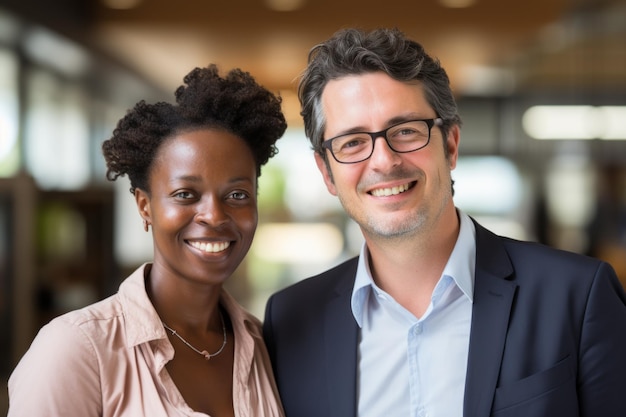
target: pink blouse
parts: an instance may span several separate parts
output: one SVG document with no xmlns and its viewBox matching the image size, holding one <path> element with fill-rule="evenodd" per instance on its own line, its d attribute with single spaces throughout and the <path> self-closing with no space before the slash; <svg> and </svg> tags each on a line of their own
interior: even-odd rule
<svg viewBox="0 0 626 417">
<path fill-rule="evenodd" d="M 159 417 L 186 416 L 207 417 L 204 413 L 196 412 L 187 405 L 164 366 L 174 357 L 174 350 L 146 293 L 143 264 L 120 285 L 118 293 L 102 301 L 56 318 L 42 328 L 9 379 L 9 417 L 42 415 L 64 417 L 101 417 L 142 416 Z M 224 289 L 219 300 L 230 316 L 234 328 L 235 346 L 233 377 L 233 403 L 236 417 L 284 417 L 269 359 L 262 337 L 260 321 L 241 307 Z"/>
</svg>

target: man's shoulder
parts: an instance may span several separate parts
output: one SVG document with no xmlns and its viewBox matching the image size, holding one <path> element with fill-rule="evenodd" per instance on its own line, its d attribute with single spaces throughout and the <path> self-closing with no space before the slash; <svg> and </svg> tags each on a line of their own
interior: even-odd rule
<svg viewBox="0 0 626 417">
<path fill-rule="evenodd" d="M 508 262 L 514 280 L 519 284 L 529 284 L 533 282 L 542 287 L 546 287 L 550 281 L 562 286 L 567 282 L 576 287 L 584 287 L 585 281 L 589 286 L 597 275 L 612 275 L 611 266 L 601 260 L 578 253 L 557 248 L 539 242 L 518 240 L 506 237 L 492 235 L 487 243 L 484 239 L 477 239 L 477 269 L 489 269 L 497 271 L 507 270 L 501 267 Z M 502 250 L 497 249 L 498 245 Z"/>
<path fill-rule="evenodd" d="M 328 269 L 316 275 L 306 279 L 304 279 L 309 281 L 322 280 L 339 276 L 343 276 L 347 274 L 353 276 L 356 272 L 357 267 L 358 263 L 358 256 L 355 256 L 340 263 L 335 266 Z"/>
<path fill-rule="evenodd" d="M 598 277 L 602 281 L 614 279 L 615 274 L 610 265 L 603 261 L 586 255 L 553 247 L 539 242 L 519 240 L 508 237 L 497 235 L 477 223 L 476 230 L 476 281 L 478 285 L 482 282 L 482 278 L 489 275 L 498 276 L 526 288 L 535 288 L 545 290 L 552 288 L 556 291 L 563 291 L 566 286 L 583 292 L 589 289 Z"/>
<path fill-rule="evenodd" d="M 503 241 L 509 255 L 515 260 L 528 262 L 533 261 L 539 264 L 547 264 L 562 267 L 568 265 L 577 268 L 588 268 L 597 269 L 602 262 L 601 260 L 582 254 L 558 248 L 541 243 L 532 241 L 520 241 L 502 237 Z"/>
<path fill-rule="evenodd" d="M 547 262 L 551 264 L 562 265 L 562 264 L 581 265 L 597 268 L 601 261 L 597 259 L 578 253 L 558 248 L 539 242 L 528 240 L 520 240 L 504 236 L 498 235 L 487 229 L 477 224 L 477 256 L 488 254 L 492 254 L 499 246 L 503 248 L 512 261 L 521 260 L 526 261 Z"/>
<path fill-rule="evenodd" d="M 304 333 L 319 331 L 319 327 L 324 321 L 327 313 L 332 311 L 335 323 L 342 316 L 345 322 L 351 323 L 356 327 L 356 323 L 351 317 L 350 298 L 355 279 L 358 262 L 358 258 L 352 258 L 318 274 L 304 279 L 278 291 L 269 298 L 266 307 L 266 313 L 264 325 L 266 330 L 272 328 L 274 333 L 269 339 L 280 337 L 285 338 L 285 334 L 289 334 L 288 338 L 293 344 L 293 338 Z M 276 332 L 283 335 L 277 336 Z M 279 327 L 281 331 L 277 331 Z"/>
</svg>

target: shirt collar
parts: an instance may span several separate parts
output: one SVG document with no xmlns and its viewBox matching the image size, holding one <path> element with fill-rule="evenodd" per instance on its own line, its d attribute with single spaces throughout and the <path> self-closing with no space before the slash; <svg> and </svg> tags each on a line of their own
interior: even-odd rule
<svg viewBox="0 0 626 417">
<path fill-rule="evenodd" d="M 148 297 L 145 285 L 145 272 L 151 265 L 146 263 L 133 272 L 120 286 L 118 293 L 125 318 L 124 322 L 129 347 L 159 339 L 168 340 L 160 318 Z M 256 318 L 243 309 L 237 302 L 223 287 L 220 294 L 220 304 L 227 312 L 234 328 L 241 328 L 258 342 L 263 338 Z"/>
<path fill-rule="evenodd" d="M 448 276 L 452 278 L 456 284 L 470 301 L 473 303 L 475 266 L 476 256 L 476 234 L 474 224 L 468 215 L 457 209 L 460 225 L 460 229 L 456 244 L 446 265 L 443 272 L 443 276 Z"/>
<path fill-rule="evenodd" d="M 460 228 L 456 243 L 443 271 L 442 277 L 450 277 L 457 286 L 472 303 L 473 301 L 476 246 L 475 233 L 475 226 L 467 214 L 457 209 L 460 224 Z M 381 291 L 374 283 L 369 265 L 369 253 L 365 242 L 361 248 L 351 300 L 352 313 L 357 323 L 361 328 L 364 311 L 367 307 L 367 299 L 372 291 Z"/>
<path fill-rule="evenodd" d="M 147 269 L 152 265 L 144 264 L 137 269 L 126 279 L 121 283 L 118 293 L 125 318 L 124 323 L 128 346 L 132 347 L 146 342 L 159 339 L 167 339 L 161 320 L 153 306 L 147 294 L 144 277 Z"/>
</svg>

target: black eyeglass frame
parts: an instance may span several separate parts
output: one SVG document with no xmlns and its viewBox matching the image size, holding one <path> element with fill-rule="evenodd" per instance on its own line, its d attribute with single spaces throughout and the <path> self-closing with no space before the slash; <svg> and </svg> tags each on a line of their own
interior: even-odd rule
<svg viewBox="0 0 626 417">
<path fill-rule="evenodd" d="M 321 143 L 321 147 L 328 150 L 336 161 L 343 164 L 351 164 L 363 162 L 372 156 L 375 146 L 376 139 L 383 137 L 390 149 L 397 153 L 408 153 L 417 151 L 424 148 L 430 143 L 432 126 L 443 126 L 444 122 L 442 118 L 433 118 L 431 119 L 413 119 L 404 121 L 397 123 L 377 132 L 351 132 L 336 136 L 326 140 Z M 411 150 L 403 151 L 399 151 L 393 148 L 387 137 L 387 132 L 391 129 L 403 124 L 412 122 L 425 122 L 428 127 L 428 139 L 423 145 Z M 356 134 L 368 134 L 372 139 L 372 144 L 370 154 L 365 158 L 355 161 L 348 161 L 350 162 L 341 161 L 335 156 L 331 145 L 333 140 L 349 135 L 353 135 Z"/>
</svg>

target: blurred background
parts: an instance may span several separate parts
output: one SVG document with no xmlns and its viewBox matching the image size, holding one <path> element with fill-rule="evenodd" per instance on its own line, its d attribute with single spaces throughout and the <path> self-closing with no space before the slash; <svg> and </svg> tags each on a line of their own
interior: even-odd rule
<svg viewBox="0 0 626 417">
<path fill-rule="evenodd" d="M 278 144 L 279 154 L 264 168 L 260 183 L 260 223 L 250 255 L 227 285 L 235 297 L 261 319 L 268 294 L 357 254 L 362 242 L 358 228 L 344 215 L 337 201 L 326 192 L 303 131 L 295 89 L 310 48 L 342 27 L 397 27 L 418 41 L 449 71 L 463 121 L 459 167 L 454 171 L 456 204 L 492 230 L 511 237 L 531 240 L 608 260 L 626 283 L 626 0 L 530 0 L 510 2 L 498 0 L 339 0 L 55 0 L 0 0 L 0 412 L 7 412 L 6 379 L 40 327 L 56 316 L 113 294 L 124 277 L 152 256 L 151 238 L 144 231 L 126 180 L 107 183 L 100 147 L 124 113 L 138 101 L 173 101 L 173 92 L 192 68 L 216 62 L 224 72 L 236 66 L 250 72 L 261 84 L 281 95 L 290 128 Z"/>
</svg>

